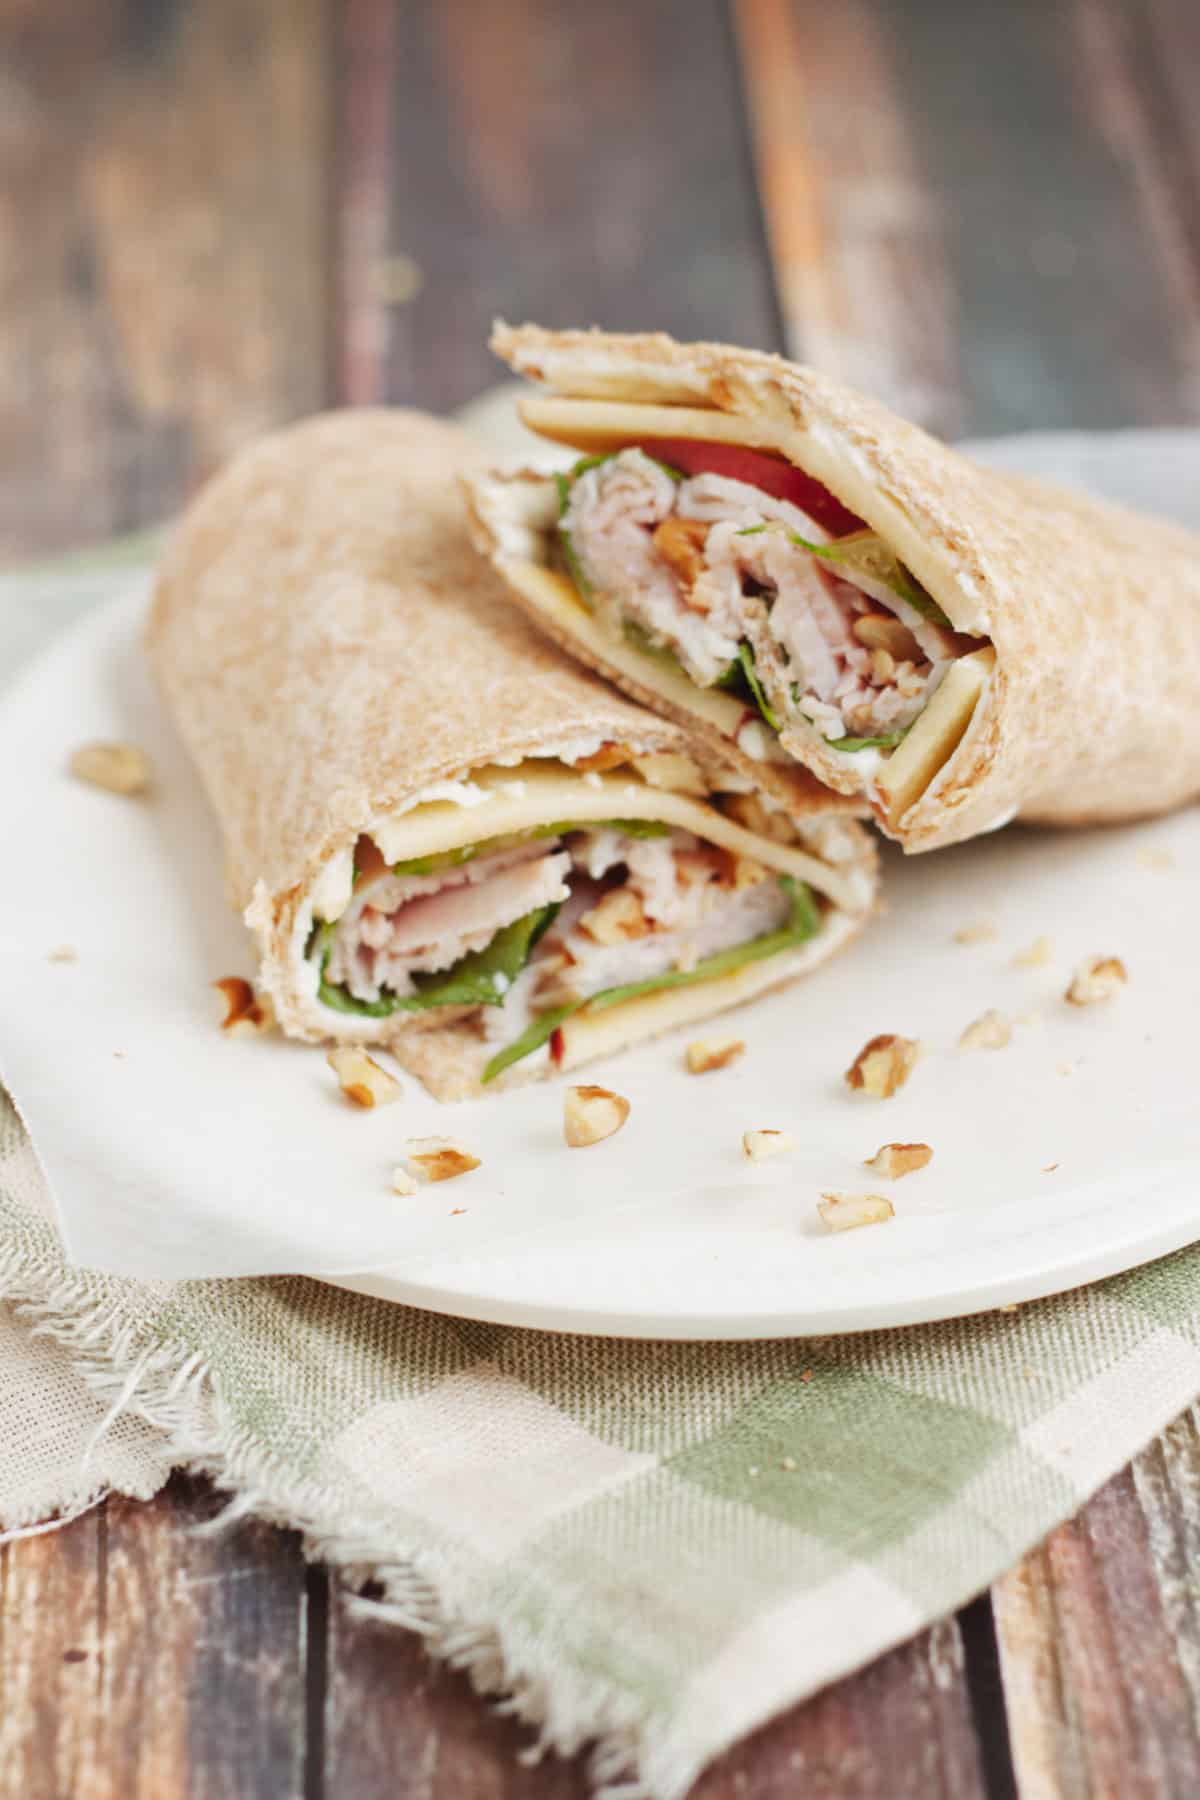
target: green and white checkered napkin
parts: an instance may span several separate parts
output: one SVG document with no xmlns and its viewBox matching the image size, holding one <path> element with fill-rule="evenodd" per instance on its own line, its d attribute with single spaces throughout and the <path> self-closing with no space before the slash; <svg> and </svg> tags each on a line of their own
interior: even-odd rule
<svg viewBox="0 0 1200 1800">
<path fill-rule="evenodd" d="M 1200 1250 L 1191 1250 L 1081 1293 L 963 1322 L 830 1340 L 696 1346 L 586 1339 L 468 1323 L 349 1295 L 304 1278 L 149 1285 L 81 1273 L 65 1265 L 30 1142 L 0 1090 L 0 1523 L 15 1528 L 83 1506 L 108 1487 L 148 1496 L 177 1462 L 207 1469 L 247 1509 L 303 1529 L 315 1554 L 375 1575 L 386 1598 L 363 1605 L 427 1633 L 433 1649 L 471 1666 L 482 1688 L 512 1694 L 549 1743 L 565 1751 L 596 1739 L 595 1778 L 627 1795 L 682 1796 L 707 1760 L 773 1714 L 956 1607 L 1020 1557 L 1200 1391 Z M 40 577 L 0 580 L 0 625 L 20 597 L 34 614 Z M 74 564 L 78 601 L 100 598 L 114 571 Z M 62 614 L 70 611 L 60 567 L 52 584 Z"/>
</svg>

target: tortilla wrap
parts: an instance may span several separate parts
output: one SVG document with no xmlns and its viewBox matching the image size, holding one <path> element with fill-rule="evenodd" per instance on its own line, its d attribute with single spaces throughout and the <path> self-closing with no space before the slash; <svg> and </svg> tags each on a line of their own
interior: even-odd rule
<svg viewBox="0 0 1200 1800">
<path fill-rule="evenodd" d="M 709 344 L 681 345 L 664 336 L 497 326 L 492 347 L 514 370 L 544 386 L 520 407 L 526 423 L 545 437 L 590 454 L 687 439 L 766 451 L 814 479 L 895 553 L 967 646 L 896 749 L 847 755 L 794 712 L 776 742 L 836 791 L 866 797 L 881 827 L 911 851 L 929 850 L 996 828 L 1014 817 L 1049 824 L 1092 825 L 1161 813 L 1195 798 L 1200 786 L 1200 538 L 1181 527 L 1046 484 L 981 467 L 829 376 L 770 355 Z M 545 478 L 526 471 L 470 479 L 476 534 L 515 598 L 549 635 L 659 712 L 722 736 L 737 728 L 736 702 L 620 641 L 585 607 L 554 554 Z"/>
<path fill-rule="evenodd" d="M 365 410 L 320 416 L 268 438 L 239 456 L 198 496 L 173 536 L 161 569 L 148 632 L 148 651 L 165 696 L 202 777 L 224 835 L 229 893 L 256 938 L 262 982 L 286 1034 L 304 1040 L 387 1044 L 441 1098 L 477 1092 L 487 1056 L 478 1005 L 442 1005 L 380 1017 L 336 1009 L 321 997 L 324 971 L 311 954 L 314 937 L 351 907 L 362 843 L 384 865 L 465 862 L 470 846 L 494 838 L 523 843 L 552 821 L 620 820 L 701 833 L 733 857 L 752 853 L 819 896 L 824 920 L 817 936 L 726 976 L 569 1019 L 559 1045 L 561 1067 L 717 1010 L 814 967 L 855 934 L 874 904 L 875 862 L 868 839 L 843 802 L 794 765 L 760 765 L 697 729 L 655 716 L 580 669 L 508 605 L 500 584 L 470 543 L 459 476 L 483 454 L 457 428 L 414 412 Z M 766 805 L 788 820 L 789 844 L 762 841 L 708 804 L 709 791 L 751 790 L 745 768 L 758 770 Z M 546 1052 L 502 1074 L 501 1084 L 548 1070 Z M 643 761 L 608 767 L 599 747 L 617 745 Z"/>
</svg>

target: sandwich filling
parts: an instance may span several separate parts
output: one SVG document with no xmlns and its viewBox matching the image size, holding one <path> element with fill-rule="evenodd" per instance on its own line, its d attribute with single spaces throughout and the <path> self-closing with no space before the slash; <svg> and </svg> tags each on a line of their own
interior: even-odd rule
<svg viewBox="0 0 1200 1800">
<path fill-rule="evenodd" d="M 982 640 L 957 633 L 929 593 L 882 541 L 809 477 L 759 452 L 740 450 L 712 456 L 713 446 L 675 444 L 585 457 L 559 479 L 558 537 L 562 564 L 586 606 L 638 648 L 673 660 L 696 686 L 729 690 L 757 710 L 772 731 L 803 723 L 841 753 L 892 752 L 916 723 L 958 658 L 980 649 Z M 666 459 L 680 451 L 688 464 L 715 463 L 686 472 Z"/>
<path fill-rule="evenodd" d="M 785 865 L 809 864 L 800 830 L 785 812 L 769 812 L 757 795 L 708 794 L 703 802 L 663 795 L 685 819 L 711 812 L 729 846 L 668 820 L 618 816 L 552 821 L 477 839 L 431 854 L 390 862 L 373 836 L 357 840 L 350 896 L 335 919 L 315 921 L 306 942 L 320 1003 L 335 1011 L 377 1018 L 449 1007 L 477 1008 L 480 1033 L 492 1050 L 484 1081 L 551 1042 L 566 1019 L 668 988 L 718 979 L 752 962 L 795 948 L 819 933 L 828 902 Z M 614 798 L 638 791 L 626 782 L 611 784 Z M 584 812 L 596 813 L 599 794 L 592 787 Z"/>
</svg>

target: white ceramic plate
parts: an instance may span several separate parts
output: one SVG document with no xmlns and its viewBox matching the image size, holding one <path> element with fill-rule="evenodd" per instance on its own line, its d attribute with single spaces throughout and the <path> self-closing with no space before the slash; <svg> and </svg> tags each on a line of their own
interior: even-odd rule
<svg viewBox="0 0 1200 1800">
<path fill-rule="evenodd" d="M 1200 1132 L 1194 1039 L 1200 976 L 1194 949 L 1200 851 L 1195 814 L 1119 831 L 1054 836 L 1014 830 L 932 858 L 886 857 L 887 910 L 856 947 L 808 981 L 719 1022 L 750 1046 L 738 1065 L 708 1078 L 686 1075 L 677 1038 L 587 1071 L 634 1101 L 625 1132 L 585 1153 L 561 1145 L 559 1082 L 457 1108 L 440 1108 L 410 1082 L 402 1106 L 360 1116 L 341 1105 L 321 1054 L 276 1042 L 236 1045 L 219 1038 L 209 981 L 251 967 L 244 933 L 223 905 L 217 838 L 192 775 L 149 688 L 136 643 L 143 598 L 133 595 L 91 617 L 51 649 L 0 702 L 0 812 L 8 828 L 0 889 L 0 1067 L 28 1117 L 78 1261 L 147 1278 L 301 1271 L 395 1300 L 488 1320 L 581 1331 L 688 1339 L 822 1333 L 925 1321 L 1043 1295 L 1142 1262 L 1200 1237 Z M 1133 450 L 1133 440 L 1078 440 L 1080 464 L 1102 486 L 1184 511 L 1194 463 L 1178 437 Z M 159 776 L 152 803 L 123 802 L 86 789 L 62 774 L 69 747 L 93 735 L 132 738 L 151 751 Z M 850 1096 L 840 1075 L 865 1038 L 887 1029 L 921 1038 L 928 1051 L 907 1088 L 886 1104 Z M 478 1173 L 401 1201 L 388 1185 L 406 1135 L 456 1133 L 484 1158 Z M 1080 1012 L 1060 999 L 1073 963 L 1100 950 L 1125 957 L 1131 985 L 1112 1005 Z M 814 1207 L 823 1189 L 889 1192 L 898 1216 L 884 1226 L 828 1237 Z M 899 1183 L 882 1185 L 861 1160 L 889 1140 L 930 1142 L 932 1167 Z M 1018 1020 L 1008 1049 L 967 1053 L 954 1048 L 964 1025 L 990 1006 Z M 760 1125 L 789 1129 L 799 1144 L 792 1156 L 752 1167 L 741 1156 L 741 1132 Z M 1049 966 L 1017 969 L 1012 956 L 1040 934 L 1055 942 Z M 1014 460 L 1064 473 L 1063 443 L 1053 441 Z M 996 936 L 963 946 L 953 933 L 983 920 Z M 75 964 L 46 961 L 61 942 L 79 947 Z"/>
</svg>

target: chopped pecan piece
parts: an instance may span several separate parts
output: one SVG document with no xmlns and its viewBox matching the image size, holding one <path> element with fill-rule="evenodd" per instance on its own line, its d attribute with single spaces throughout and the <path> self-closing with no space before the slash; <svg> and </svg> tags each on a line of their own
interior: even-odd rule
<svg viewBox="0 0 1200 1800">
<path fill-rule="evenodd" d="M 891 1097 L 906 1083 L 919 1058 L 922 1049 L 918 1041 L 894 1034 L 881 1034 L 867 1041 L 844 1076 L 847 1085 L 872 1097 L 881 1099 Z"/>
<path fill-rule="evenodd" d="M 598 943 L 607 946 L 648 935 L 652 928 L 635 893 L 627 887 L 618 887 L 607 892 L 594 908 L 583 914 L 578 922 L 579 928 Z"/>
<path fill-rule="evenodd" d="M 711 1072 L 727 1067 L 739 1058 L 746 1049 L 745 1041 L 737 1038 L 697 1040 L 688 1045 L 685 1054 L 686 1065 L 689 1072 L 695 1074 Z"/>
<path fill-rule="evenodd" d="M 932 1147 L 923 1143 L 889 1143 L 880 1147 L 872 1158 L 866 1160 L 864 1165 L 888 1179 L 899 1179 L 928 1165 L 933 1155 Z"/>
<path fill-rule="evenodd" d="M 95 742 L 79 746 L 72 754 L 69 762 L 70 772 L 83 781 L 111 792 L 128 796 L 146 791 L 150 781 L 150 764 L 144 753 L 132 744 L 113 742 Z"/>
<path fill-rule="evenodd" d="M 852 629 L 854 637 L 868 649 L 885 651 L 896 662 L 921 660 L 921 653 L 913 633 L 893 614 L 880 612 L 863 615 L 855 620 Z"/>
<path fill-rule="evenodd" d="M 788 1152 L 795 1147 L 795 1139 L 788 1133 L 771 1127 L 744 1132 L 742 1139 L 743 1151 L 748 1160 L 759 1161 Z"/>
<path fill-rule="evenodd" d="M 594 1084 L 568 1087 L 564 1099 L 564 1136 L 568 1147 L 587 1147 L 614 1135 L 625 1124 L 630 1112 L 630 1102 L 623 1096 Z"/>
<path fill-rule="evenodd" d="M 467 1151 L 454 1140 L 440 1137 L 430 1137 L 409 1140 L 408 1159 L 427 1182 L 434 1183 L 458 1177 L 481 1166 L 479 1159 Z"/>
<path fill-rule="evenodd" d="M 327 1062 L 337 1077 L 342 1090 L 348 1099 L 359 1106 L 368 1109 L 397 1101 L 403 1092 L 400 1083 L 376 1062 L 360 1046 L 342 1045 L 327 1053 Z"/>
<path fill-rule="evenodd" d="M 871 1194 L 848 1194 L 824 1192 L 818 1202 L 818 1212 L 829 1231 L 842 1231 L 884 1222 L 894 1217 L 894 1209 L 890 1200 L 883 1196 Z"/>
<path fill-rule="evenodd" d="M 1104 1002 L 1112 998 L 1128 981 L 1127 971 L 1121 959 L 1111 956 L 1097 956 L 1089 959 L 1077 969 L 1064 996 L 1067 1002 L 1075 1006 L 1086 1006 Z"/>
<path fill-rule="evenodd" d="M 266 994 L 257 995 L 250 982 L 240 977 L 226 977 L 213 982 L 212 986 L 223 994 L 227 1008 L 226 1017 L 221 1023 L 222 1031 L 232 1036 L 255 1036 L 264 1034 L 272 1030 L 276 1022 L 273 1005 Z"/>
<path fill-rule="evenodd" d="M 702 521 L 669 516 L 655 529 L 652 540 L 657 551 L 677 575 L 686 588 L 690 588 L 704 570 L 704 551 L 710 526 Z"/>
</svg>

